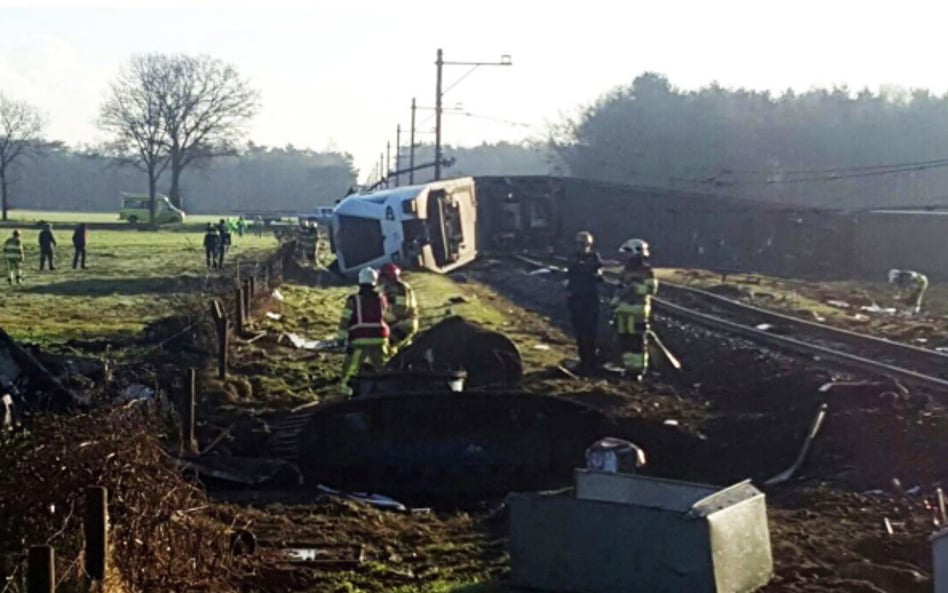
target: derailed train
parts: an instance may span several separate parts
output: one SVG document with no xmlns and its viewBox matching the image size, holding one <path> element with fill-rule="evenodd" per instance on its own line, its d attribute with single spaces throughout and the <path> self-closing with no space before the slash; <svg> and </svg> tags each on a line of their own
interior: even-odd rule
<svg viewBox="0 0 948 593">
<path fill-rule="evenodd" d="M 609 255 L 630 235 L 647 239 L 652 246 L 656 265 L 754 272 L 783 276 L 825 278 L 881 278 L 889 268 L 912 268 L 939 279 L 948 271 L 948 253 L 943 244 L 948 228 L 947 213 L 900 210 L 853 210 L 806 208 L 714 195 L 551 176 L 485 176 L 452 179 L 349 196 L 338 204 L 332 216 L 332 241 L 340 271 L 348 275 L 367 265 L 376 267 L 389 261 L 443 273 L 451 272 L 480 256 L 525 249 L 569 249 L 576 231 L 592 230 L 601 251 Z"/>
</svg>

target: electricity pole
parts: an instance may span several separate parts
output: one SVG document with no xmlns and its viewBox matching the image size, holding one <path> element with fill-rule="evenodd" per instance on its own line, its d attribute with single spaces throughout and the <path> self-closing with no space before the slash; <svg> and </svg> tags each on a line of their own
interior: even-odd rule
<svg viewBox="0 0 948 593">
<path fill-rule="evenodd" d="M 400 186 L 400 176 L 398 172 L 401 168 L 400 153 L 401 143 L 400 145 L 401 133 L 401 127 L 399 123 L 396 128 L 396 143 L 395 166 L 395 186 L 398 187 Z"/>
<path fill-rule="evenodd" d="M 435 159 L 434 172 L 435 180 L 439 180 L 441 171 L 441 144 L 442 126 L 441 122 L 442 108 L 442 99 L 445 92 L 457 84 L 471 72 L 481 66 L 512 66 L 510 54 L 503 54 L 499 62 L 444 62 L 443 57 L 443 50 L 439 48 L 437 52 L 436 63 L 436 87 L 435 116 Z M 442 90 L 442 71 L 444 65 L 453 65 L 472 66 L 471 70 L 459 79 L 446 90 Z"/>
<path fill-rule="evenodd" d="M 411 119 L 409 165 L 409 184 L 414 185 L 415 150 L 415 138 L 416 116 L 416 99 L 413 97 L 411 105 Z"/>
</svg>

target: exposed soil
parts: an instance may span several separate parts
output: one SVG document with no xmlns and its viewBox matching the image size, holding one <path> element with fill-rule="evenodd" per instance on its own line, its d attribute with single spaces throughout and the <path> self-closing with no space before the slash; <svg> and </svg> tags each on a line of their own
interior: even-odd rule
<svg viewBox="0 0 948 593">
<path fill-rule="evenodd" d="M 792 463 L 821 404 L 829 405 L 826 420 L 805 463 L 791 481 L 766 490 L 776 573 L 766 593 L 828 592 L 861 593 L 931 591 L 930 535 L 935 528 L 934 491 L 948 476 L 948 415 L 923 393 L 905 394 L 887 386 L 865 385 L 820 392 L 820 386 L 834 379 L 857 381 L 862 377 L 840 374 L 816 362 L 761 349 L 753 344 L 660 318 L 655 329 L 685 365 L 683 373 L 659 364 L 646 383 L 628 383 L 609 373 L 587 378 L 574 378 L 555 366 L 572 352 L 559 283 L 488 263 L 465 273 L 460 293 L 505 313 L 503 322 L 490 327 L 508 334 L 524 356 L 524 386 L 535 392 L 564 395 L 599 409 L 615 419 L 616 436 L 630 439 L 647 450 L 647 474 L 726 485 L 750 477 L 759 486 Z M 254 533 L 260 545 L 253 561 L 233 566 L 244 589 L 270 591 L 425 591 L 440 583 L 498 579 L 496 590 L 505 590 L 507 521 L 498 499 L 462 510 L 443 508 L 419 514 L 384 511 L 336 499 L 311 501 L 303 505 L 280 504 L 277 492 L 254 507 L 199 501 L 199 519 L 214 539 L 237 527 Z M 185 367 L 198 365 L 204 399 L 199 439 L 205 445 L 233 424 L 231 438 L 222 439 L 220 449 L 235 455 L 266 454 L 267 411 L 279 411 L 329 397 L 341 355 L 296 350 L 283 343 L 271 323 L 267 334 L 251 342 L 254 333 L 234 342 L 231 379 L 216 383 L 207 350 L 214 347 L 207 328 L 188 333 L 180 319 L 153 326 L 146 341 L 174 345 L 150 354 L 146 366 L 122 366 L 121 380 L 164 386 L 171 394 L 181 392 Z M 284 316 L 277 327 L 323 340 L 338 313 L 338 303 L 298 285 L 284 289 L 293 298 L 268 303 L 266 309 Z M 298 547 L 317 549 L 317 561 L 291 561 L 280 549 Z M 326 280 L 318 274 L 306 278 L 306 285 L 318 285 Z M 84 441 L 80 423 L 72 423 L 76 442 Z M 33 542 L 53 534 L 39 530 L 29 535 Z M 602 350 L 613 351 L 605 338 Z M 74 524 L 66 536 L 75 538 Z"/>
</svg>

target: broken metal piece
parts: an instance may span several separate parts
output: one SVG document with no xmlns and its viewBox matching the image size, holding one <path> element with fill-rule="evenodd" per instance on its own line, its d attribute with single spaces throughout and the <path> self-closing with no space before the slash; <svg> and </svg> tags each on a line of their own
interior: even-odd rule
<svg viewBox="0 0 948 593">
<path fill-rule="evenodd" d="M 767 486 L 777 485 L 785 482 L 792 478 L 802 465 L 813 442 L 821 427 L 827 412 L 827 404 L 823 403 L 820 407 L 812 422 L 809 430 L 801 448 L 793 464 L 784 471 L 770 478 L 764 484 Z"/>
</svg>

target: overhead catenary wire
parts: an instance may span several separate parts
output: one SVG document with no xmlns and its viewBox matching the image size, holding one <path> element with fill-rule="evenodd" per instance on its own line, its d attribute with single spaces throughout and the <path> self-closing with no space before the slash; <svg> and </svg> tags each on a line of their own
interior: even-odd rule
<svg viewBox="0 0 948 593">
<path fill-rule="evenodd" d="M 740 171 L 725 167 L 720 169 L 718 173 L 699 178 L 687 178 L 671 177 L 670 180 L 688 183 L 731 187 L 752 186 L 767 186 L 819 182 L 873 177 L 938 169 L 948 167 L 948 159 L 932 159 L 934 160 L 860 166 L 855 167 L 817 170 L 811 170 L 812 174 L 806 170 L 788 171 L 774 170 L 754 172 L 747 170 Z M 753 175 L 770 176 L 764 180 L 727 180 L 728 175 Z M 806 174 L 811 176 L 801 176 Z"/>
</svg>

